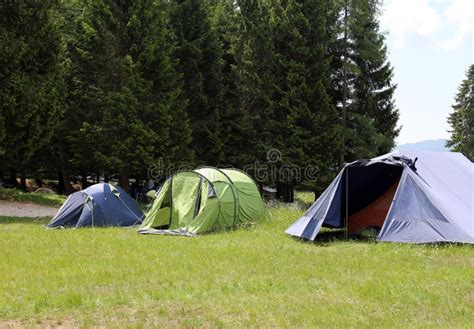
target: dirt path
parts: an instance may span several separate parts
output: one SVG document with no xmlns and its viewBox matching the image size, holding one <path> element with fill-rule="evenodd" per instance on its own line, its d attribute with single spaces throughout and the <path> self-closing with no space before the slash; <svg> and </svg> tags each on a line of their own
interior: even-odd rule
<svg viewBox="0 0 474 329">
<path fill-rule="evenodd" d="M 58 210 L 58 208 L 28 203 L 14 202 L 10 201 L 0 200 L 0 216 L 15 217 L 51 217 L 55 215 Z"/>
</svg>

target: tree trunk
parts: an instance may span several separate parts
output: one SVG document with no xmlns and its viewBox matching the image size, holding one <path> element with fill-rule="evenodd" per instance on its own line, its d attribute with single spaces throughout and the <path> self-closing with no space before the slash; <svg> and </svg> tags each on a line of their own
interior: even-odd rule
<svg viewBox="0 0 474 329">
<path fill-rule="evenodd" d="M 313 193 L 314 191 L 314 200 L 316 201 L 324 191 L 327 185 L 328 186 L 330 182 L 329 180 L 328 182 L 328 177 L 322 176 L 318 176 L 315 181 L 314 188 Z"/>
<path fill-rule="evenodd" d="M 26 180 L 26 174 L 25 169 L 23 169 L 21 170 L 20 179 L 20 186 L 23 191 L 27 191 Z"/>
<path fill-rule="evenodd" d="M 347 108 L 348 77 L 347 76 L 347 64 L 348 66 L 347 59 L 348 58 L 347 41 L 348 25 L 347 21 L 348 11 L 348 4 L 346 0 L 344 10 L 344 34 L 343 38 L 344 46 L 344 52 L 343 69 L 342 67 L 343 73 L 343 79 L 342 102 L 342 125 L 343 129 L 342 140 L 342 150 L 340 154 L 339 165 L 340 170 L 344 165 L 345 161 L 346 143 L 346 135 L 345 137 L 346 132 Z"/>
<path fill-rule="evenodd" d="M 18 183 L 16 178 L 17 174 L 16 170 L 13 168 L 11 168 L 10 171 L 10 175 L 9 184 L 14 188 L 18 186 Z"/>
<path fill-rule="evenodd" d="M 35 171 L 34 177 L 35 183 L 37 187 L 37 188 L 41 188 L 43 187 L 43 183 L 41 175 L 38 171 Z"/>
<path fill-rule="evenodd" d="M 70 182 L 71 181 L 69 175 L 64 167 L 62 167 L 61 170 L 61 174 L 64 186 L 64 190 L 67 195 L 74 193 L 75 191 Z"/>
<path fill-rule="evenodd" d="M 65 193 L 68 195 L 74 192 L 74 190 L 71 185 L 70 182 L 70 178 L 66 168 L 66 164 L 63 146 L 62 143 L 59 143 L 58 148 L 59 157 L 58 158 L 59 162 L 58 175 L 59 180 L 58 193 L 62 194 Z"/>
<path fill-rule="evenodd" d="M 109 182 L 109 175 L 108 174 L 104 174 L 104 182 L 107 183 Z"/>
<path fill-rule="evenodd" d="M 316 202 L 318 198 L 318 191 L 319 193 L 318 186 L 319 188 L 318 184 L 318 180 L 316 180 L 313 191 L 314 195 L 314 202 Z"/>
<path fill-rule="evenodd" d="M 64 194 L 65 192 L 65 185 L 63 176 L 62 171 L 59 165 L 58 170 L 58 182 L 57 193 L 60 194 Z"/>
<path fill-rule="evenodd" d="M 126 171 L 124 170 L 119 173 L 119 186 L 123 188 L 124 190 L 128 192 L 130 190 L 129 185 L 129 173 Z"/>
<path fill-rule="evenodd" d="M 88 188 L 87 187 L 88 183 L 87 178 L 87 174 L 83 173 L 81 175 L 81 183 L 82 189 Z"/>
<path fill-rule="evenodd" d="M 293 203 L 294 201 L 294 193 L 293 186 L 289 183 L 284 182 L 281 182 L 277 183 L 277 190 L 276 197 L 283 202 L 288 203 Z"/>
</svg>

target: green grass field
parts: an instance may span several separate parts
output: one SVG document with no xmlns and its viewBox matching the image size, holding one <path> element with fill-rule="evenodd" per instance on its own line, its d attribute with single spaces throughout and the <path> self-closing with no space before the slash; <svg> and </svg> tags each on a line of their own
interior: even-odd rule
<svg viewBox="0 0 474 329">
<path fill-rule="evenodd" d="M 0 200 L 16 201 L 21 202 L 27 202 L 56 207 L 60 206 L 65 200 L 67 196 L 52 194 L 34 193 L 29 193 L 23 192 L 17 189 L 8 189 L 0 188 Z"/>
<path fill-rule="evenodd" d="M 0 218 L 0 326 L 79 326 L 142 327 L 159 326 L 200 327 L 294 326 L 349 327 L 472 327 L 474 310 L 474 250 L 471 246 L 455 245 L 434 246 L 348 241 L 328 238 L 316 243 L 306 243 L 292 238 L 282 233 L 302 212 L 299 206 L 274 206 L 268 208 L 266 220 L 249 228 L 191 238 L 163 236 L 140 236 L 132 229 L 119 228 L 64 230 L 46 230 L 41 226 L 50 219 Z M 305 194 L 303 202 L 310 202 L 312 198 Z"/>
</svg>

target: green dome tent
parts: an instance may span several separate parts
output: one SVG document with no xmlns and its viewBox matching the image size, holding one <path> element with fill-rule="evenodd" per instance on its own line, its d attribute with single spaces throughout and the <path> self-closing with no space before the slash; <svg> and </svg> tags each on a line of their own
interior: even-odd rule
<svg viewBox="0 0 474 329">
<path fill-rule="evenodd" d="M 181 172 L 168 179 L 157 193 L 155 201 L 138 230 L 140 234 L 171 234 L 192 236 L 196 234 L 231 228 L 250 222 L 260 220 L 264 215 L 264 206 L 258 189 L 254 181 L 246 173 L 233 169 L 220 169 L 209 167 L 204 167 L 193 171 Z"/>
</svg>

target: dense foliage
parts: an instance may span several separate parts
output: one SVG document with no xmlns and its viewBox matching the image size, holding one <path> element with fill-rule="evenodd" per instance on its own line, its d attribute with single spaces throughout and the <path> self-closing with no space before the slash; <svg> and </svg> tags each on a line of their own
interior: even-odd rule
<svg viewBox="0 0 474 329">
<path fill-rule="evenodd" d="M 93 175 L 116 176 L 125 188 L 130 178 L 145 180 L 151 167 L 159 162 L 161 168 L 198 165 L 233 166 L 246 169 L 258 177 L 263 165 L 268 174 L 260 177 L 261 182 L 294 186 L 300 183 L 323 186 L 345 162 L 373 156 L 390 150 L 399 131 L 397 127 L 398 114 L 393 101 L 392 67 L 388 61 L 384 37 L 378 26 L 379 0 L 173 0 L 62 0 L 32 1 L 23 0 L 1 3 L 0 14 L 0 101 L 0 178 L 22 176 L 59 178 L 60 186 L 67 191 L 70 182 Z M 303 168 L 314 168 L 310 176 Z"/>
<path fill-rule="evenodd" d="M 24 181 L 26 169 L 36 168 L 35 155 L 43 146 L 49 143 L 58 125 L 57 119 L 61 114 L 63 79 L 63 71 L 61 63 L 63 59 L 61 35 L 57 21 L 54 17 L 58 4 L 57 0 L 20 0 L 18 1 L 3 1 L 0 5 L 0 117 L 0 147 L 1 167 L 10 167 L 14 176 L 19 170 Z"/>
<path fill-rule="evenodd" d="M 474 161 L 474 65 L 471 65 L 466 74 L 466 79 L 462 81 L 461 85 L 459 86 L 457 95 L 455 97 L 455 103 L 452 107 L 454 111 L 448 116 L 448 121 L 452 129 L 450 138 L 447 142 L 447 146 L 452 148 L 453 151 L 460 152 L 462 153 L 472 161 Z"/>
</svg>

